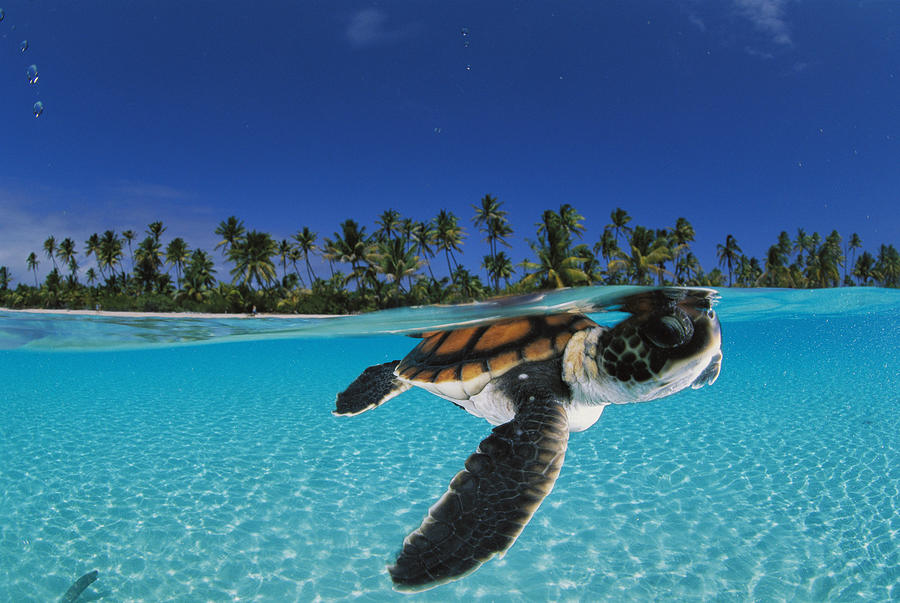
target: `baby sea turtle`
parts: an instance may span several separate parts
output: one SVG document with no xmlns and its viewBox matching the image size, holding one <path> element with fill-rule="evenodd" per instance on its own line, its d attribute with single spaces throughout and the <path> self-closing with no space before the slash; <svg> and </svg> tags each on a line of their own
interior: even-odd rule
<svg viewBox="0 0 900 603">
<path fill-rule="evenodd" d="M 696 297 L 682 293 L 680 298 L 644 296 L 634 297 L 622 308 L 633 315 L 611 328 L 601 327 L 582 313 L 562 313 L 511 318 L 477 326 L 423 333 L 421 342 L 403 359 L 367 368 L 348 388 L 337 396 L 335 415 L 352 416 L 375 407 L 416 385 L 448 400 L 496 426 L 453 479 L 446 493 L 431 507 L 421 526 L 407 536 L 395 563 L 388 570 L 398 590 L 423 590 L 465 576 L 496 554 L 503 554 L 513 543 L 552 488 L 562 466 L 570 432 L 585 430 L 597 421 L 606 405 L 646 401 L 715 382 L 722 360 L 720 325 L 707 296 Z"/>
</svg>

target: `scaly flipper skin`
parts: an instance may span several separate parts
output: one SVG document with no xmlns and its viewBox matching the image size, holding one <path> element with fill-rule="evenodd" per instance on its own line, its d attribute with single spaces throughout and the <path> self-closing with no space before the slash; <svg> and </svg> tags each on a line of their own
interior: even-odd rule
<svg viewBox="0 0 900 603">
<path fill-rule="evenodd" d="M 514 394 L 518 410 L 514 420 L 493 429 L 492 434 L 481 442 L 476 452 L 466 460 L 465 469 L 454 477 L 448 490 L 430 510 L 422 525 L 405 539 L 402 551 L 389 571 L 397 589 L 413 591 L 428 589 L 465 576 L 496 554 L 505 552 L 514 542 L 537 508 L 552 489 L 563 463 L 569 434 L 567 416 L 556 387 L 517 388 Z"/>
<path fill-rule="evenodd" d="M 394 370 L 400 361 L 393 361 L 384 364 L 372 366 L 368 368 L 342 392 L 336 397 L 336 409 L 333 414 L 339 416 L 353 416 L 376 407 L 409 389 L 412 385 L 397 380 L 394 375 Z"/>
</svg>

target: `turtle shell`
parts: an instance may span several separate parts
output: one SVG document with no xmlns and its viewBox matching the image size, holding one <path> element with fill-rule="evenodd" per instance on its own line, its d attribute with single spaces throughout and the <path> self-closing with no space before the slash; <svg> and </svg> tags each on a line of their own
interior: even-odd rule
<svg viewBox="0 0 900 603">
<path fill-rule="evenodd" d="M 597 326 L 595 322 L 580 314 L 566 313 L 512 318 L 480 326 L 424 333 L 421 341 L 400 363 L 394 372 L 398 377 L 440 395 L 461 400 L 476 395 L 491 381 L 524 362 L 546 360 L 561 355 L 573 334 L 581 330 Z"/>
</svg>

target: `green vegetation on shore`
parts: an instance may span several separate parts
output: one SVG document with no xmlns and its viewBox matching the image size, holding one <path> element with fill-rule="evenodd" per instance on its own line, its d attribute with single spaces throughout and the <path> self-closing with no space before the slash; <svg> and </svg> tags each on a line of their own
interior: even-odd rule
<svg viewBox="0 0 900 603">
<path fill-rule="evenodd" d="M 501 247 L 508 246 L 514 232 L 498 199 L 486 194 L 474 208 L 473 224 L 490 248 L 478 267 L 466 268 L 458 260 L 466 234 L 456 215 L 444 209 L 429 222 L 415 221 L 392 209 L 382 212 L 371 235 L 353 219 L 345 220 L 329 238 L 304 227 L 280 242 L 267 233 L 249 229 L 234 215 L 219 223 L 214 232 L 220 239 L 214 250 L 193 249 L 180 237 L 163 244 L 164 224 L 151 222 L 142 236 L 131 230 L 91 235 L 83 244 L 81 260 L 75 241 L 48 236 L 41 249 L 25 257 L 24 266 L 33 276 L 33 286 L 22 277 L 13 290 L 11 269 L 0 265 L 0 306 L 19 308 L 51 308 L 160 311 L 241 312 L 346 313 L 409 305 L 465 302 L 493 296 L 569 286 L 608 284 L 815 288 L 845 286 L 900 287 L 900 255 L 894 246 L 881 244 L 876 255 L 862 249 L 862 240 L 854 233 L 846 241 L 835 230 L 825 237 L 799 229 L 794 237 L 783 231 L 762 260 L 745 255 L 730 233 L 717 248 L 718 266 L 706 272 L 690 248 L 696 234 L 689 221 L 680 217 L 672 228 L 652 229 L 633 224 L 626 210 L 616 208 L 593 246 L 586 240 L 584 219 L 571 204 L 542 212 L 534 238 L 527 239 L 533 256 L 516 265 Z M 217 279 L 212 253 L 222 253 L 230 266 L 230 279 Z M 327 274 L 315 274 L 310 258 L 319 255 L 327 264 Z M 45 260 L 54 266 L 42 283 L 37 280 L 37 268 Z M 435 277 L 433 262 L 445 263 L 449 276 Z M 79 267 L 92 259 L 95 265 L 88 268 L 79 280 Z"/>
</svg>

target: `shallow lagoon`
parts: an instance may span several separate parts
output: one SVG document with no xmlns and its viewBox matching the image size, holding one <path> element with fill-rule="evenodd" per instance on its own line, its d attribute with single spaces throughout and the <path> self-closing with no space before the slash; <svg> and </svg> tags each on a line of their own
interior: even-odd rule
<svg viewBox="0 0 900 603">
<path fill-rule="evenodd" d="M 333 397 L 366 366 L 401 357 L 414 343 L 404 336 L 375 334 L 447 318 L 411 311 L 346 320 L 340 328 L 369 336 L 331 335 L 313 321 L 157 319 L 152 323 L 0 313 L 3 420 L 0 438 L 0 600 L 55 600 L 81 574 L 97 568 L 101 577 L 85 593 L 86 600 L 285 600 L 398 599 L 384 568 L 490 427 L 485 423 L 418 389 L 358 418 L 332 417 Z M 900 291 L 851 289 L 824 291 L 723 291 L 718 309 L 725 337 L 723 371 L 715 385 L 646 404 L 608 408 L 596 426 L 573 436 L 557 486 L 508 554 L 460 581 L 417 595 L 416 599 L 622 600 L 671 599 L 895 599 L 900 596 L 900 440 Z M 177 343 L 222 341 L 210 346 Z"/>
</svg>

